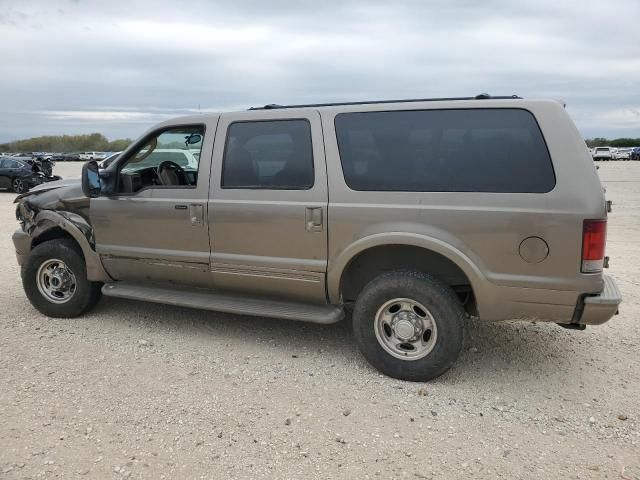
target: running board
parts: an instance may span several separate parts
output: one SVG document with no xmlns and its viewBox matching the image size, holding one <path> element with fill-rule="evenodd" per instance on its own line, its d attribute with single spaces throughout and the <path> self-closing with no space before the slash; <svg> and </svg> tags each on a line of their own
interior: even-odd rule
<svg viewBox="0 0 640 480">
<path fill-rule="evenodd" d="M 245 315 L 286 319 L 322 324 L 330 324 L 338 322 L 344 317 L 343 309 L 330 305 L 319 305 L 299 303 L 245 296 L 238 294 L 215 292 L 197 289 L 182 289 L 173 287 L 144 284 L 135 284 L 124 282 L 106 283 L 102 288 L 102 293 L 106 296 L 128 299 L 139 300 L 169 305 Z"/>
</svg>

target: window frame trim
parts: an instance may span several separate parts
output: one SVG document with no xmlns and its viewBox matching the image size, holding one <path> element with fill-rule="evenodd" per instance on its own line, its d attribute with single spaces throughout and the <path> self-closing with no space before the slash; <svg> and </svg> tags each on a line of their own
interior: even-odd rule
<svg viewBox="0 0 640 480">
<path fill-rule="evenodd" d="M 313 127 L 309 118 L 301 117 L 287 117 L 283 118 L 248 119 L 231 121 L 226 127 L 225 137 L 224 142 L 221 161 L 220 182 L 220 188 L 223 190 L 243 190 L 266 191 L 305 191 L 312 190 L 316 184 L 316 174 L 315 163 L 316 159 L 314 153 Z M 227 148 L 229 144 L 229 134 L 232 126 L 239 123 L 289 122 L 290 121 L 304 121 L 308 126 L 310 146 L 311 161 L 312 179 L 311 185 L 304 187 L 276 188 L 265 186 L 246 186 L 242 187 L 238 186 L 229 187 L 224 185 L 224 177 L 226 165 L 225 161 L 227 152 Z"/>
</svg>

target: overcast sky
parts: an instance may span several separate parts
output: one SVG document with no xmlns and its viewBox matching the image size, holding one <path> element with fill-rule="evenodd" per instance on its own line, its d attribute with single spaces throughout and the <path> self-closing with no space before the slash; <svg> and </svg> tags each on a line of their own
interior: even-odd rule
<svg viewBox="0 0 640 480">
<path fill-rule="evenodd" d="M 640 0 L 582 1 L 539 0 L 503 1 L 440 0 L 408 1 L 249 1 L 217 2 L 206 0 L 174 1 L 0 0 L 0 142 L 47 134 L 105 133 L 109 138 L 136 137 L 159 120 L 194 112 L 243 109 L 261 104 L 474 95 L 482 92 L 562 99 L 584 136 L 640 136 Z"/>
</svg>

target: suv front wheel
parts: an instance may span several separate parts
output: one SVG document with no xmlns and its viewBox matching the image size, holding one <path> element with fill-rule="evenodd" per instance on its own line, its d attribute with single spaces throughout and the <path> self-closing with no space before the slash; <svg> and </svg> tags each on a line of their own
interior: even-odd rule
<svg viewBox="0 0 640 480">
<path fill-rule="evenodd" d="M 86 265 L 80 248 L 71 239 L 54 239 L 43 243 L 35 247 L 31 252 L 22 270 L 23 287 L 28 298 L 33 306 L 42 313 L 50 317 L 58 317 L 69 318 L 78 316 L 91 308 L 99 301 L 101 294 L 99 283 L 89 281 L 86 277 Z"/>
<path fill-rule="evenodd" d="M 353 315 L 353 328 L 356 341 L 365 358 L 376 368 L 385 374 L 397 379 L 413 381 L 427 381 L 437 377 L 449 369 L 457 358 L 463 346 L 464 334 L 464 310 L 457 296 L 449 287 L 430 275 L 418 272 L 397 271 L 380 275 L 367 284 L 357 299 Z"/>
</svg>

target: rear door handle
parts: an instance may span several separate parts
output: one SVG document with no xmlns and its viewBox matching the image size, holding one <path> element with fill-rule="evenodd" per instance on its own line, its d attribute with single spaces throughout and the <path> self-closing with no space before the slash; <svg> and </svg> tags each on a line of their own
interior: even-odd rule
<svg viewBox="0 0 640 480">
<path fill-rule="evenodd" d="M 173 207 L 177 210 L 187 210 L 187 205 L 183 204 L 177 204 Z"/>
<path fill-rule="evenodd" d="M 318 232 L 323 230 L 323 214 L 322 207 L 307 207 L 305 210 L 305 218 L 306 230 L 312 232 Z"/>
</svg>

